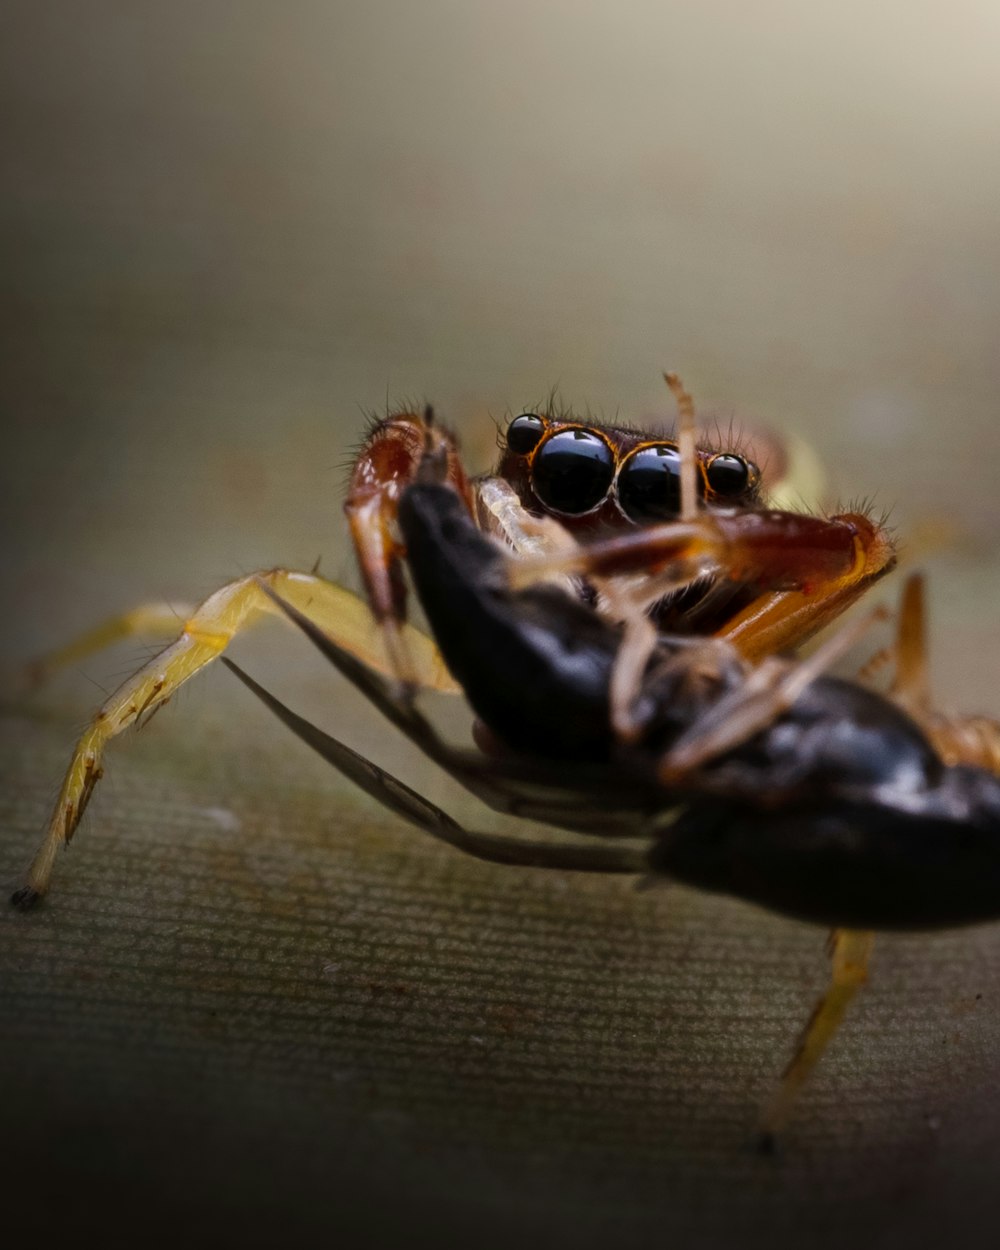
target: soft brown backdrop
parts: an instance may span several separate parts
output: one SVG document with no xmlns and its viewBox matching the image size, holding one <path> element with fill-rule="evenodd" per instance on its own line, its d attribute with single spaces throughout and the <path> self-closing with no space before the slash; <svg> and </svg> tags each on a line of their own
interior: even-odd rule
<svg viewBox="0 0 1000 1250">
<path fill-rule="evenodd" d="M 935 683 L 943 702 L 1000 714 L 998 435 L 1000 276 L 997 15 L 995 5 L 726 3 L 90 3 L 7 3 L 0 18 L 2 351 L 4 658 L 14 662 L 143 597 L 196 598 L 238 572 L 279 562 L 351 573 L 339 513 L 340 471 L 367 409 L 425 396 L 461 429 L 476 467 L 489 463 L 494 416 L 536 401 L 553 385 L 582 406 L 634 416 L 665 411 L 659 368 L 679 368 L 705 409 L 796 430 L 820 450 L 840 496 L 876 495 L 904 535 L 931 537 Z M 222 673 L 210 674 L 119 752 L 44 910 L 0 916 L 0 1042 L 6 1223 L 48 1232 L 117 1227 L 132 1216 L 147 1239 L 335 1235 L 339 1241 L 572 1238 L 577 1245 L 720 1243 L 914 1245 L 968 1242 L 996 1222 L 1000 934 L 995 929 L 882 942 L 871 987 L 811 1089 L 778 1164 L 747 1151 L 754 1111 L 824 975 L 820 933 L 683 890 L 637 897 L 626 883 L 487 868 L 435 848 L 344 788 Z M 38 697 L 4 703 L 1 876 L 13 883 L 33 847 L 74 733 L 96 699 L 144 654 L 135 645 L 89 663 Z M 396 743 L 296 639 L 275 630 L 239 645 L 240 659 L 282 694 L 468 817 L 469 807 Z"/>
</svg>

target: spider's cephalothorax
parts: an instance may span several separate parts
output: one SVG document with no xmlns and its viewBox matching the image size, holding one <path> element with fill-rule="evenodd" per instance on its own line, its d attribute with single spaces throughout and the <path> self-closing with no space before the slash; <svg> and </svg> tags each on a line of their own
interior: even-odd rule
<svg viewBox="0 0 1000 1250">
<path fill-rule="evenodd" d="M 574 419 L 571 415 L 525 412 L 513 418 L 507 426 L 494 477 L 508 484 L 527 515 L 555 517 L 564 529 L 579 538 L 613 530 L 678 520 L 683 512 L 680 440 L 667 435 L 623 425 L 610 425 Z M 646 608 L 660 628 L 677 634 L 714 633 L 752 601 L 754 588 L 715 576 L 715 570 L 707 570 L 688 586 L 668 590 Z M 764 508 L 763 478 L 758 466 L 740 450 L 695 445 L 694 482 L 699 508 L 715 513 L 759 511 Z M 598 599 L 589 581 L 581 582 L 582 593 L 591 600 Z"/>
<path fill-rule="evenodd" d="M 550 559 L 571 540 L 611 542 L 608 558 L 572 568 L 580 596 L 611 616 L 622 616 L 639 606 L 661 631 L 679 635 L 726 637 L 751 660 L 800 644 L 846 609 L 893 566 L 895 548 L 885 528 L 867 512 L 847 512 L 825 517 L 773 508 L 767 496 L 777 474 L 770 464 L 765 475 L 741 441 L 698 442 L 691 399 L 675 375 L 665 376 L 678 401 L 680 421 L 674 433 L 578 419 L 567 412 L 525 411 L 512 418 L 501 435 L 501 453 L 494 473 L 466 483 L 455 476 L 456 489 L 472 491 L 473 512 L 481 528 L 506 542 L 519 557 Z M 376 438 L 387 437 L 396 418 L 389 418 Z M 682 554 L 678 538 L 683 531 L 689 540 Z M 657 535 L 666 537 L 664 547 L 657 549 Z"/>
</svg>

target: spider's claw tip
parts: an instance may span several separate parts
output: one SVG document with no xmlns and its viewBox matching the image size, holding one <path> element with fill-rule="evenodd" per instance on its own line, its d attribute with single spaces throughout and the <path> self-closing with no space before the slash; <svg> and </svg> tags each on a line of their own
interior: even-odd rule
<svg viewBox="0 0 1000 1250">
<path fill-rule="evenodd" d="M 31 909 L 41 900 L 42 896 L 39 891 L 30 886 L 24 886 L 11 893 L 10 902 L 12 906 L 21 911 L 27 911 Z"/>
</svg>

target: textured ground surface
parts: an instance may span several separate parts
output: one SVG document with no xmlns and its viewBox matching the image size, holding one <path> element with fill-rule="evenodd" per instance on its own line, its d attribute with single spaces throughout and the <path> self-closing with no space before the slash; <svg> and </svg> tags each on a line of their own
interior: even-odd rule
<svg viewBox="0 0 1000 1250">
<path fill-rule="evenodd" d="M 0 1049 L 14 1213 L 52 1230 L 163 1206 L 155 1228 L 230 1225 L 261 1236 L 351 1227 L 367 1237 L 420 1222 L 498 1239 L 548 1230 L 596 1248 L 614 1234 L 636 1244 L 683 1232 L 689 1244 L 725 1242 L 737 1226 L 744 1244 L 766 1244 L 783 1231 L 830 1247 L 859 1236 L 879 1244 L 931 1244 L 974 1216 L 995 1214 L 999 941 L 996 931 L 883 941 L 873 984 L 808 1094 L 780 1160 L 758 1159 L 750 1149 L 754 1114 L 824 973 L 820 933 L 680 889 L 637 896 L 626 882 L 485 867 L 427 843 L 344 790 L 307 756 L 262 726 L 239 727 L 219 754 L 183 728 L 179 714 L 132 745 L 62 869 L 50 903 L 30 916 L 4 913 L 0 954 L 4 1020 Z M 63 724 L 11 715 L 3 722 L 5 758 L 12 766 L 2 811 L 10 853 L 28 852 L 66 742 Z"/>
</svg>

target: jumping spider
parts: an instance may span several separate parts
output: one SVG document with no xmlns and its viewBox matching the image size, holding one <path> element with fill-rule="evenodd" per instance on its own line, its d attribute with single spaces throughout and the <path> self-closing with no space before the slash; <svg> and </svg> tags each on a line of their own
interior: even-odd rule
<svg viewBox="0 0 1000 1250">
<path fill-rule="evenodd" d="M 424 797 L 283 706 L 228 660 L 224 661 L 299 735 L 369 794 L 436 837 L 489 861 L 671 877 L 832 926 L 832 976 L 763 1119 L 764 1138 L 771 1141 L 865 975 L 873 929 L 961 924 L 1000 914 L 1000 727 L 988 721 L 946 719 L 932 712 L 927 697 L 921 582 L 909 580 L 897 624 L 895 681 L 889 696 L 824 674 L 871 622 L 842 627 L 806 660 L 781 659 L 857 601 L 894 563 L 894 545 L 884 526 L 862 511 L 823 517 L 769 508 L 759 467 L 739 448 L 698 444 L 691 401 L 675 375 L 666 375 L 681 413 L 676 437 L 585 421 L 551 411 L 521 413 L 508 423 L 496 473 L 470 481 L 453 437 L 426 413 L 402 412 L 373 424 L 354 464 L 345 507 L 368 603 L 314 573 L 274 569 L 225 585 L 188 616 L 181 635 L 121 686 L 97 712 L 76 747 L 47 833 L 14 903 L 28 907 L 47 891 L 57 851 L 71 838 L 99 777 L 104 744 L 162 704 L 264 610 L 285 614 L 422 751 L 490 807 L 562 830 L 548 842 L 467 830 Z M 461 691 L 477 717 L 478 752 L 446 745 L 416 705 L 418 692 Z M 44 672 L 134 629 L 176 625 L 142 608 L 88 636 L 42 664 Z M 407 577 L 420 599 L 433 638 L 407 624 Z"/>
</svg>

